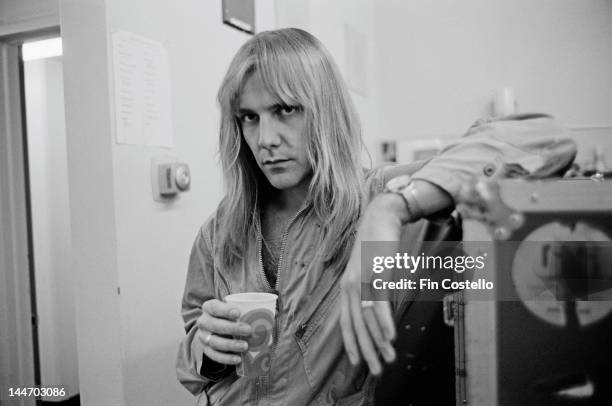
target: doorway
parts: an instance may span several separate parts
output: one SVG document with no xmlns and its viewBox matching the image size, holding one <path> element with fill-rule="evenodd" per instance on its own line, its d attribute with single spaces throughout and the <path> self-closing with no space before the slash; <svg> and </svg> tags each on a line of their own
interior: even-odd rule
<svg viewBox="0 0 612 406">
<path fill-rule="evenodd" d="M 4 386 L 34 386 L 63 388 L 63 396 L 41 396 L 37 398 L 20 399 L 21 404 L 78 404 L 78 365 L 72 268 L 71 241 L 61 51 L 61 39 L 31 34 L 0 43 L 3 73 L 0 88 L 4 97 L 0 112 L 6 125 L 0 132 L 0 183 L 3 191 L 0 200 L 0 211 L 2 268 L 0 279 L 7 282 L 0 287 L 2 316 L 0 320 L 0 383 Z"/>
</svg>

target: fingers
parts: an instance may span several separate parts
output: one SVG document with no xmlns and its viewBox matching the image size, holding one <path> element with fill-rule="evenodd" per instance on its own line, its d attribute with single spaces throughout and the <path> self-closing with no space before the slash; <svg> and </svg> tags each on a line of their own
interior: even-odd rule
<svg viewBox="0 0 612 406">
<path fill-rule="evenodd" d="M 384 302 L 375 302 L 373 309 L 376 315 L 384 337 L 388 341 L 394 341 L 396 333 L 390 302 L 386 301 Z"/>
<path fill-rule="evenodd" d="M 241 361 L 241 357 L 238 355 L 230 353 L 226 353 L 219 351 L 209 346 L 204 345 L 204 354 L 209 358 L 213 360 L 222 364 L 233 365 L 238 365 Z"/>
<path fill-rule="evenodd" d="M 228 304 L 217 299 L 210 299 L 212 300 L 205 301 L 202 305 L 202 310 L 215 317 L 217 317 L 231 320 L 235 320 L 239 318 L 240 314 L 238 309 Z"/>
<path fill-rule="evenodd" d="M 197 325 L 201 330 L 211 332 L 218 335 L 239 336 L 245 337 L 251 335 L 252 329 L 249 324 L 235 321 L 240 315 L 238 309 L 218 300 L 214 299 L 203 303 L 202 308 L 202 314 L 197 321 Z"/>
<path fill-rule="evenodd" d="M 247 337 L 251 334 L 252 330 L 251 326 L 246 323 L 231 321 L 215 317 L 212 316 L 204 312 L 197 321 L 197 324 L 200 329 L 211 332 L 218 335 L 238 336 Z"/>
<path fill-rule="evenodd" d="M 198 334 L 198 338 L 202 344 L 204 348 L 209 347 L 216 351 L 221 352 L 239 353 L 244 352 L 248 350 L 248 343 L 243 340 L 229 338 L 220 336 L 216 334 L 205 331 L 201 331 L 201 334 Z"/>
<path fill-rule="evenodd" d="M 353 327 L 350 315 L 348 295 L 343 290 L 341 293 L 341 306 L 340 325 L 346 353 L 352 365 L 357 365 L 360 360 L 359 351 L 353 330 Z"/>
<path fill-rule="evenodd" d="M 395 327 L 389 302 L 374 302 L 373 306 L 362 308 L 358 286 L 346 274 L 341 287 L 341 305 L 340 324 L 345 350 L 351 364 L 357 365 L 362 356 L 372 374 L 377 375 L 382 372 L 380 356 L 388 363 L 393 362 L 397 356 L 391 342 L 395 335 Z"/>
<path fill-rule="evenodd" d="M 248 337 L 251 333 L 252 329 L 250 325 L 237 321 L 240 315 L 238 309 L 216 299 L 206 301 L 202 305 L 202 313 L 196 322 L 198 329 L 195 339 L 206 357 L 223 364 L 234 365 L 240 364 L 241 360 L 239 354 L 248 350 L 248 343 L 244 340 L 242 340 L 238 337 Z"/>
<path fill-rule="evenodd" d="M 362 308 L 363 316 L 366 325 L 375 345 L 385 361 L 385 362 L 390 363 L 395 360 L 395 351 L 389 340 L 384 336 L 381 320 L 379 320 L 375 309 L 378 306 L 382 305 L 387 302 L 376 302 L 374 306 Z"/>
<path fill-rule="evenodd" d="M 349 295 L 349 308 L 352 319 L 354 329 L 362 356 L 368 365 L 371 373 L 378 376 L 381 373 L 382 369 L 376 350 L 372 342 L 368 329 L 365 324 L 363 318 L 361 304 L 358 295 Z"/>
</svg>

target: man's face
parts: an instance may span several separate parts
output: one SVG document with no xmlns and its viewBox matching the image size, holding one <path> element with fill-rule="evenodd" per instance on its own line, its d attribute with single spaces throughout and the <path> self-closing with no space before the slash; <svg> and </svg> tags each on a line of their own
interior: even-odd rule
<svg viewBox="0 0 612 406">
<path fill-rule="evenodd" d="M 272 186 L 282 191 L 307 190 L 312 174 L 312 169 L 308 163 L 306 145 L 306 124 L 305 115 L 302 106 L 290 106 L 280 102 L 265 89 L 264 85 L 256 75 L 252 75 L 245 84 L 240 100 L 239 109 L 239 116 L 243 135 L 252 152 L 257 164 Z"/>
</svg>

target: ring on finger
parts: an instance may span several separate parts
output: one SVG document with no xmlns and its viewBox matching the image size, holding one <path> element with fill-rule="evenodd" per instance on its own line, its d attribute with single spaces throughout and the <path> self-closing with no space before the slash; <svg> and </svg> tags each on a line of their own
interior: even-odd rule
<svg viewBox="0 0 612 406">
<path fill-rule="evenodd" d="M 361 302 L 361 307 L 364 309 L 368 308 L 372 308 L 374 305 L 374 301 L 368 301 L 364 300 L 362 301 Z"/>
<path fill-rule="evenodd" d="M 208 332 L 207 336 L 204 339 L 204 344 L 206 345 L 210 345 L 210 342 L 213 335 L 212 333 Z"/>
</svg>

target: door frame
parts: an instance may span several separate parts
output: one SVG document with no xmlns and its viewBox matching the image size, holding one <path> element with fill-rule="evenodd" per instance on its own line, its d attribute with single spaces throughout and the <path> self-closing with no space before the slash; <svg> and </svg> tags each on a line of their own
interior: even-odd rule
<svg viewBox="0 0 612 406">
<path fill-rule="evenodd" d="M 8 398 L 8 387 L 29 387 L 40 384 L 39 353 L 36 320 L 36 308 L 34 274 L 34 251 L 33 253 L 27 145 L 26 136 L 23 67 L 21 55 L 21 45 L 25 40 L 40 39 L 59 35 L 59 26 L 15 33 L 10 36 L 0 37 L 0 404 Z M 19 398 L 17 405 L 34 405 L 36 401 L 32 398 Z"/>
</svg>

